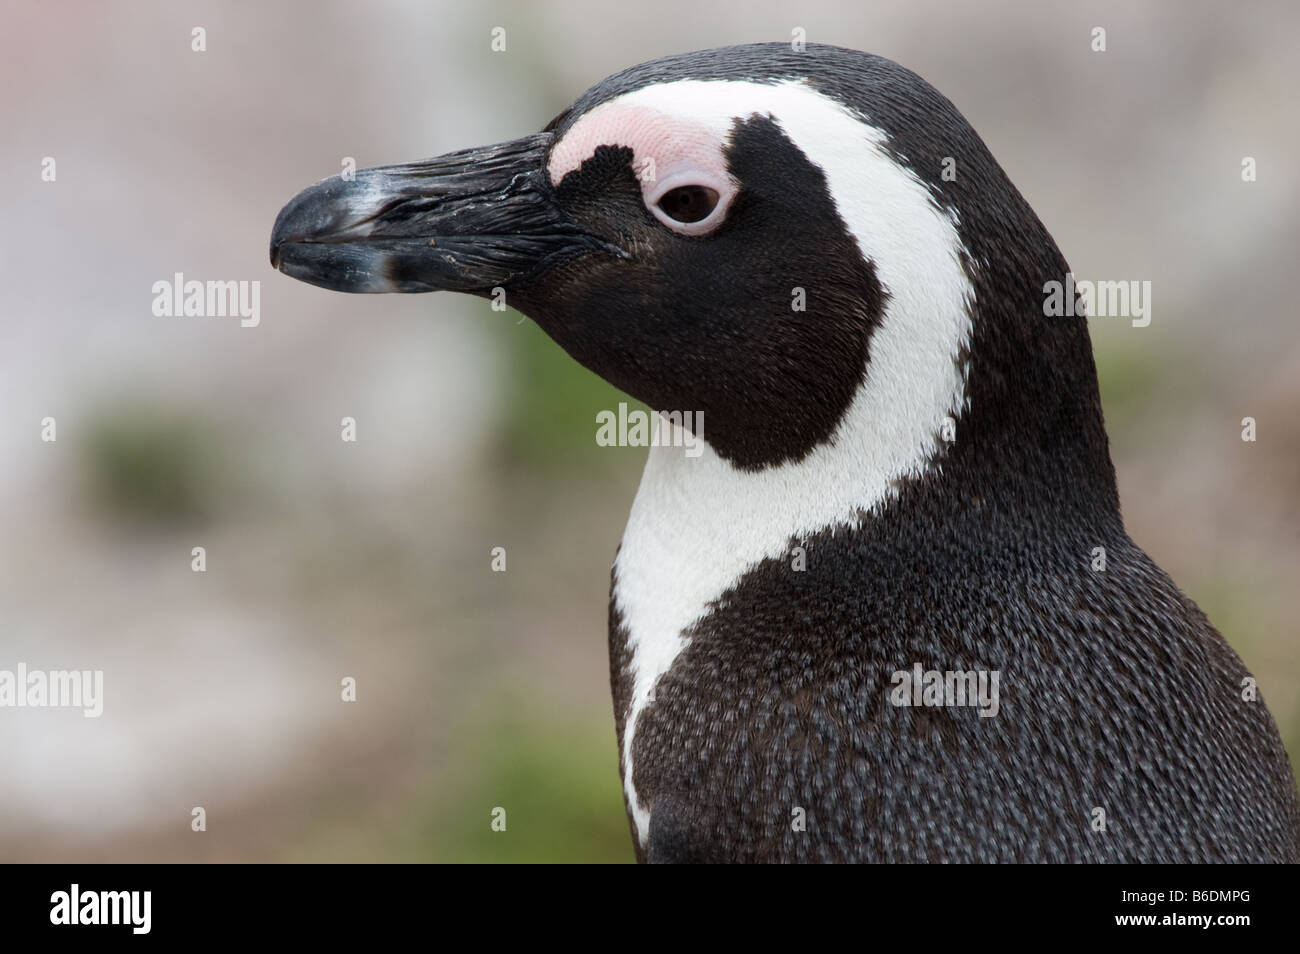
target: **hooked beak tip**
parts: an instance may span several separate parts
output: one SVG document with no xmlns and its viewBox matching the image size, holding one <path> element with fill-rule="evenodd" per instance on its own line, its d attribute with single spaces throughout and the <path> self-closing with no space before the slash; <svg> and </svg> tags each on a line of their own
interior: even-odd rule
<svg viewBox="0 0 1300 954">
<path fill-rule="evenodd" d="M 290 277 L 332 290 L 350 292 L 423 292 L 443 290 L 480 294 L 526 277 L 556 261 L 592 252 L 619 253 L 572 220 L 556 202 L 542 171 L 551 135 L 543 132 L 505 143 L 453 153 L 430 160 L 359 171 L 346 179 L 336 176 L 303 190 L 281 210 L 272 230 L 269 255 L 272 266 Z"/>
</svg>

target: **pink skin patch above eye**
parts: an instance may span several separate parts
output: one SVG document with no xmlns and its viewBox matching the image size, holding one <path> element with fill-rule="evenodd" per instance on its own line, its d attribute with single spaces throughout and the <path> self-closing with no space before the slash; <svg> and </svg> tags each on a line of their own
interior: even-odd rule
<svg viewBox="0 0 1300 954">
<path fill-rule="evenodd" d="M 640 181 L 646 205 L 666 226 L 684 234 L 695 235 L 707 233 L 721 222 L 738 188 L 727 171 L 722 142 L 715 131 L 702 123 L 682 120 L 645 106 L 612 102 L 600 105 L 580 118 L 553 147 L 548 162 L 548 171 L 552 185 L 558 185 L 568 173 L 577 169 L 603 145 L 629 147 L 633 152 L 632 169 Z M 715 191 L 720 196 L 712 214 L 697 222 L 684 223 L 669 219 L 658 207 L 657 202 L 669 190 L 688 185 L 701 185 Z"/>
</svg>

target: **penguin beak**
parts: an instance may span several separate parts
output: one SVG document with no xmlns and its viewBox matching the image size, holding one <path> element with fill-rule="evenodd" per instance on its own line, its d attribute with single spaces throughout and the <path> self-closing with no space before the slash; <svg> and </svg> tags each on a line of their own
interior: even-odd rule
<svg viewBox="0 0 1300 954">
<path fill-rule="evenodd" d="M 488 294 L 574 255 L 595 251 L 625 254 L 582 229 L 556 204 L 545 166 L 552 134 L 542 133 L 498 145 L 455 152 L 434 159 L 359 171 L 349 178 L 334 176 L 301 192 L 281 210 L 273 228 L 270 249 L 271 265 L 293 278 L 331 290 L 361 293 L 451 291 Z"/>
</svg>

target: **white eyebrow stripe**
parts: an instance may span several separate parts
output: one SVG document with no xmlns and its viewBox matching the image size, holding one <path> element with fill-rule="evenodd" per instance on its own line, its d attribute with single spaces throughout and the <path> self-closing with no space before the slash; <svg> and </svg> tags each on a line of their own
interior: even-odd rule
<svg viewBox="0 0 1300 954">
<path fill-rule="evenodd" d="M 621 98 L 600 105 L 580 118 L 553 147 L 548 160 L 548 173 L 553 185 L 558 185 L 566 175 L 577 169 L 602 145 L 625 146 L 633 150 L 633 169 L 644 183 L 663 178 L 684 167 L 693 167 L 717 177 L 728 177 L 724 152 L 727 133 L 725 129 L 720 133 L 710 125 L 693 119 L 681 119 L 654 107 L 639 105 Z M 651 163 L 649 176 L 644 175 L 647 161 Z"/>
</svg>

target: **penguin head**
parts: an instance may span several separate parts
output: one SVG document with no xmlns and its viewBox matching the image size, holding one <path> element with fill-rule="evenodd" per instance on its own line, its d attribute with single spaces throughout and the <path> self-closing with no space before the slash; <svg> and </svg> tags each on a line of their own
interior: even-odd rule
<svg viewBox="0 0 1300 954">
<path fill-rule="evenodd" d="M 279 213 L 271 243 L 272 264 L 292 277 L 335 290 L 355 292 L 454 290 L 504 300 L 534 320 L 577 361 L 656 410 L 700 412 L 709 449 L 733 468 L 760 470 L 798 462 L 845 437 L 847 417 L 857 417 L 866 455 L 891 447 L 902 468 L 944 451 L 938 435 L 944 423 L 970 414 L 972 359 L 983 357 L 986 408 L 1050 397 L 1048 412 L 1096 387 L 1085 328 L 1069 319 L 1031 328 L 1011 317 L 1042 309 L 1042 282 L 1063 277 L 1066 265 L 1046 232 L 957 110 L 919 77 L 885 59 L 835 47 L 761 44 L 680 55 L 635 66 L 593 87 L 539 133 L 502 144 L 326 180 L 300 193 Z"/>
<path fill-rule="evenodd" d="M 826 171 L 795 139 L 783 114 L 811 126 L 809 110 L 825 114 L 818 121 L 857 127 L 856 119 L 805 85 L 681 79 L 654 83 L 571 110 L 554 122 L 544 175 L 558 205 L 586 231 L 626 253 L 625 257 L 596 253 L 558 263 L 515 289 L 514 300 L 578 361 L 655 409 L 701 413 L 712 448 L 738 467 L 756 468 L 799 458 L 830 436 L 864 378 L 871 331 L 880 318 L 884 294 L 872 259 L 865 257 L 839 211 Z"/>
</svg>

